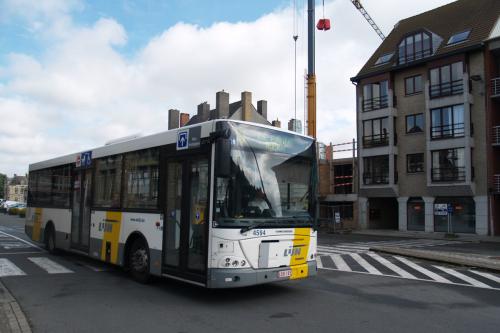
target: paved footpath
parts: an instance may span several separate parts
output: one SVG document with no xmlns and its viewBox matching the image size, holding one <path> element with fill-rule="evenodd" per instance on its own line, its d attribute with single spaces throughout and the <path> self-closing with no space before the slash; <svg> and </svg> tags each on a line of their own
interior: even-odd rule
<svg viewBox="0 0 500 333">
<path fill-rule="evenodd" d="M 27 320 L 24 314 L 16 300 L 12 296 L 0 280 L 0 333 L 31 333 L 31 329 Z M 0 266 L 0 274 L 2 270 Z"/>
</svg>

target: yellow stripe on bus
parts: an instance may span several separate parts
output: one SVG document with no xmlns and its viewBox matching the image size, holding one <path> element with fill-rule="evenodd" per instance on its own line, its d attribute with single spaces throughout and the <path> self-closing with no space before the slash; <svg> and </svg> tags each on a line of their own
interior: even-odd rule
<svg viewBox="0 0 500 333">
<path fill-rule="evenodd" d="M 122 219 L 122 212 L 106 212 L 105 227 L 104 227 L 102 243 L 101 254 L 101 260 L 110 262 L 116 264 L 118 260 L 118 255 L 119 241 L 120 231 Z M 111 243 L 109 247 L 107 247 L 107 243 Z M 106 249 L 109 248 L 109 250 Z"/>
<path fill-rule="evenodd" d="M 290 265 L 292 271 L 290 279 L 297 279 L 304 278 L 308 276 L 308 267 L 307 263 L 308 253 L 310 241 L 310 236 L 311 228 L 295 228 L 294 233 L 293 248 L 294 250 L 291 257 Z M 300 248 L 300 251 L 294 251 L 299 248 Z"/>
<path fill-rule="evenodd" d="M 41 208 L 35 208 L 35 211 L 33 220 L 32 240 L 36 241 L 40 241 L 41 228 L 42 222 L 42 217 L 43 209 Z"/>
</svg>

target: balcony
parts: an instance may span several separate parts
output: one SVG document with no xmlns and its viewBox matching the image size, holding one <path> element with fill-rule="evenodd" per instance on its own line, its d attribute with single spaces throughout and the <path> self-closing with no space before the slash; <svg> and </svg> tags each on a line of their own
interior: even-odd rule
<svg viewBox="0 0 500 333">
<path fill-rule="evenodd" d="M 463 123 L 456 123 L 454 124 L 450 124 L 435 126 L 431 127 L 431 139 L 443 139 L 460 137 L 464 137 L 465 135 L 465 124 Z"/>
<path fill-rule="evenodd" d="M 463 79 L 458 79 L 460 80 L 456 80 L 448 82 L 443 82 L 436 84 L 430 85 L 429 90 L 430 98 L 436 98 L 448 96 L 455 95 L 463 94 L 464 90 L 464 86 Z"/>
<path fill-rule="evenodd" d="M 432 182 L 461 182 L 465 181 L 466 176 L 466 172 L 465 167 L 444 167 L 440 168 L 432 168 L 431 172 Z"/>
<path fill-rule="evenodd" d="M 388 95 L 384 95 L 382 96 L 363 100 L 363 112 L 371 111 L 386 108 L 388 107 Z"/>
<path fill-rule="evenodd" d="M 368 185 L 389 184 L 389 174 L 388 170 L 383 172 L 367 172 L 363 173 L 363 184 Z"/>
<path fill-rule="evenodd" d="M 492 142 L 493 146 L 500 146 L 500 126 L 494 126 L 493 129 L 492 138 Z"/>
<path fill-rule="evenodd" d="M 499 97 L 500 97 L 500 77 L 496 78 L 493 78 L 491 81 L 491 86 L 490 95 L 492 98 Z"/>
<path fill-rule="evenodd" d="M 381 146 L 387 146 L 389 143 L 389 137 L 387 133 L 382 133 L 384 134 L 378 134 L 366 136 L 363 136 L 363 147 L 365 148 L 369 148 Z"/>
<path fill-rule="evenodd" d="M 497 174 L 492 177 L 494 177 L 493 186 L 493 192 L 496 194 L 500 194 L 500 174 Z"/>
</svg>

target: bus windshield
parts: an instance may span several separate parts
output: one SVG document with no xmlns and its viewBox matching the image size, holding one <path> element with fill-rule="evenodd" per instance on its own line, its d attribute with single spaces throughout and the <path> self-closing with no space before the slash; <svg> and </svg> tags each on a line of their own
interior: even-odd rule
<svg viewBox="0 0 500 333">
<path fill-rule="evenodd" d="M 313 211 L 312 202 L 315 186 L 313 174 L 315 167 L 314 140 L 297 135 L 250 125 L 232 122 L 228 123 L 230 130 L 230 160 L 229 175 L 216 176 L 216 205 L 215 214 L 217 227 L 247 227 L 255 224 L 261 227 L 285 227 L 301 225 L 311 226 L 313 219 Z"/>
</svg>

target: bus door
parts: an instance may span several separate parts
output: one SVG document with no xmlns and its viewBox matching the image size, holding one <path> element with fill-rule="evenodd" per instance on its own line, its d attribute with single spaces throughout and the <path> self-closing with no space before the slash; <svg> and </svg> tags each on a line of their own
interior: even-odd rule
<svg viewBox="0 0 500 333">
<path fill-rule="evenodd" d="M 167 158 L 166 169 L 166 201 L 164 217 L 164 255 L 163 260 L 165 273 L 200 282 L 206 282 L 207 248 L 208 222 L 209 194 L 209 158 L 197 153 L 196 155 L 183 158 Z"/>
<path fill-rule="evenodd" d="M 83 251 L 88 251 L 90 234 L 90 216 L 91 212 L 90 208 L 91 200 L 91 191 L 92 169 L 77 170 L 74 172 L 73 191 L 72 213 L 71 230 L 71 247 Z"/>
</svg>

